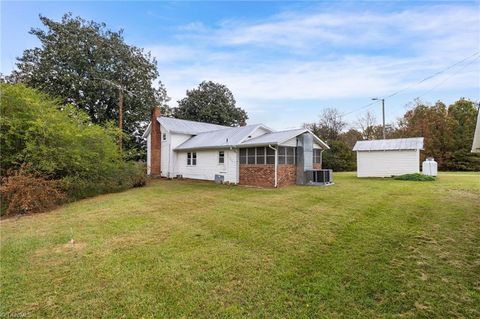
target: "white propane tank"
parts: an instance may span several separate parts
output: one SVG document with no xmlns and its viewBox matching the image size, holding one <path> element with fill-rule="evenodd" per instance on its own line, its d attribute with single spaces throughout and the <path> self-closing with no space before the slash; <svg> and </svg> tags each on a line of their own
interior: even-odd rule
<svg viewBox="0 0 480 319">
<path fill-rule="evenodd" d="M 433 176 L 437 176 L 437 163 L 432 157 L 428 157 L 422 164 L 422 171 L 423 175 Z"/>
</svg>

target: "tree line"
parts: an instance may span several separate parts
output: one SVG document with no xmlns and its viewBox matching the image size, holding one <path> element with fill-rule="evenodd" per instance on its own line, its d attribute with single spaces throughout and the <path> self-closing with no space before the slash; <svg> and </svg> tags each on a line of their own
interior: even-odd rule
<svg viewBox="0 0 480 319">
<path fill-rule="evenodd" d="M 396 122 L 386 125 L 386 138 L 424 137 L 424 149 L 421 153 L 422 162 L 426 157 L 432 157 L 437 161 L 440 170 L 480 171 L 480 156 L 470 152 L 476 124 L 477 109 L 474 102 L 461 98 L 447 107 L 443 102 L 439 101 L 432 105 L 416 99 L 413 106 L 400 118 Z M 348 123 L 344 121 L 341 112 L 334 108 L 326 108 L 321 112 L 318 122 L 304 125 L 325 140 L 331 149 L 324 152 L 323 166 L 338 171 L 351 171 L 356 169 L 356 155 L 352 149 L 357 140 L 383 139 L 383 126 L 376 123 L 375 117 L 372 113 L 368 112 L 361 116 L 347 129 Z"/>
</svg>

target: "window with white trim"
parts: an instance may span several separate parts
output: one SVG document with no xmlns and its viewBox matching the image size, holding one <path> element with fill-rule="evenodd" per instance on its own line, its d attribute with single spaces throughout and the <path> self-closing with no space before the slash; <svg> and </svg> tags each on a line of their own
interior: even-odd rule
<svg viewBox="0 0 480 319">
<path fill-rule="evenodd" d="M 187 153 L 187 166 L 196 166 L 197 162 L 197 156 L 196 152 L 190 153 L 191 152 Z"/>
<path fill-rule="evenodd" d="M 313 152 L 313 163 L 321 163 L 322 161 L 322 150 L 320 149 L 314 149 Z"/>
<path fill-rule="evenodd" d="M 225 156 L 224 151 L 219 151 L 218 162 L 220 164 L 224 164 L 225 158 Z"/>
</svg>

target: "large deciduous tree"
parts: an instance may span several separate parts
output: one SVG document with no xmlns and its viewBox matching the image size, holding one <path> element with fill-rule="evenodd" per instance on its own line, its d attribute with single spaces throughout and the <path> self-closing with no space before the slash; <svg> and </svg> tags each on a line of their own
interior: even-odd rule
<svg viewBox="0 0 480 319">
<path fill-rule="evenodd" d="M 247 113 L 241 108 L 236 106 L 236 102 L 231 91 L 224 85 L 210 81 L 203 81 L 197 88 L 187 91 L 187 96 L 178 102 L 179 106 L 174 109 L 174 116 L 181 119 L 191 120 L 229 126 L 240 126 L 245 125 L 248 118 Z"/>
<path fill-rule="evenodd" d="M 480 156 L 470 152 L 476 125 L 477 109 L 472 101 L 464 99 L 460 99 L 448 107 L 448 113 L 450 128 L 452 135 L 452 148 L 450 160 L 446 164 L 446 169 L 465 170 L 480 170 Z"/>
<path fill-rule="evenodd" d="M 328 142 L 338 139 L 340 134 L 347 124 L 343 119 L 341 113 L 337 109 L 333 108 L 327 108 L 323 109 L 319 119 L 318 123 L 305 124 L 305 127 L 311 130 L 315 134 L 321 138 Z"/>
<path fill-rule="evenodd" d="M 440 169 L 449 170 L 480 170 L 480 156 L 470 153 L 470 149 L 476 124 L 476 109 L 473 102 L 465 99 L 460 99 L 448 107 L 443 103 L 439 101 L 434 105 L 429 105 L 420 101 L 416 101 L 416 105 L 411 110 L 407 111 L 399 123 L 399 128 L 395 134 L 399 137 L 410 137 L 421 136 L 425 138 L 423 156 L 433 156 L 438 163 Z"/>
<path fill-rule="evenodd" d="M 448 117 L 447 109 L 444 103 L 438 101 L 435 105 L 430 106 L 420 101 L 416 101 L 415 107 L 405 113 L 403 117 L 399 122 L 399 130 L 396 134 L 400 137 L 424 137 L 424 148 L 423 155 L 434 157 L 438 163 L 440 168 L 444 168 L 446 162 L 451 155 L 451 149 L 452 137 Z"/>
<path fill-rule="evenodd" d="M 125 43 L 121 30 L 117 32 L 109 30 L 104 23 L 97 23 L 67 14 L 58 22 L 40 15 L 44 29 L 33 29 L 29 32 L 40 40 L 40 47 L 25 50 L 17 64 L 18 70 L 14 71 L 10 77 L 10 81 L 21 82 L 54 96 L 61 97 L 64 103 L 69 103 L 86 112 L 94 123 L 105 123 L 111 121 L 118 121 L 119 115 L 118 102 L 120 89 L 124 94 L 123 125 L 126 136 L 126 147 L 134 151 L 134 157 L 142 157 L 140 133 L 148 118 L 150 109 L 167 95 L 157 91 L 165 88 L 161 85 L 156 90 L 152 85 L 158 74 L 155 59 L 141 49 Z"/>
</svg>

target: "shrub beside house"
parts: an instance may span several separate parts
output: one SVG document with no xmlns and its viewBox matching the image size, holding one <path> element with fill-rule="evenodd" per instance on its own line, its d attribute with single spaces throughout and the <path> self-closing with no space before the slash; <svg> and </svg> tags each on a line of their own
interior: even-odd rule
<svg viewBox="0 0 480 319">
<path fill-rule="evenodd" d="M 78 199 L 103 193 L 121 191 L 131 187 L 143 185 L 145 181 L 145 172 L 143 166 L 133 162 L 125 162 L 116 143 L 120 133 L 113 125 L 105 127 L 92 124 L 88 116 L 71 105 L 63 105 L 57 100 L 34 89 L 18 84 L 1 84 L 1 116 L 0 142 L 2 153 L 0 160 L 2 180 L 0 189 L 2 198 L 2 214 L 30 213 L 40 211 L 55 203 Z M 52 189 L 48 192 L 44 191 L 47 186 Z M 37 187 L 40 183 L 45 187 Z"/>
</svg>

